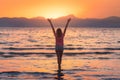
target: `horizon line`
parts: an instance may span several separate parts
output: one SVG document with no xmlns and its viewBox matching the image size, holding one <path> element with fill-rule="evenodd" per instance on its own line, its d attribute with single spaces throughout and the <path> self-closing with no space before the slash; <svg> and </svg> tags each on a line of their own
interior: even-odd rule
<svg viewBox="0 0 120 80">
<path fill-rule="evenodd" d="M 99 18 L 101 17 L 89 17 L 81 18 L 83 17 L 78 17 L 72 14 L 69 14 L 69 15 L 57 17 L 58 18 L 49 18 L 52 19 L 59 19 L 59 18 L 71 16 L 70 18 L 75 17 L 73 18 L 86 19 L 92 19 L 90 18 L 95 19 L 102 19 L 112 17 L 120 17 L 120 16 L 115 16 L 115 15 L 104 17 Z M 47 18 L 46 18 L 42 16 L 31 17 L 27 17 L 23 16 L 19 17 L 15 16 L 17 17 L 12 17 L 2 16 L 4 17 L 0 17 L 1 18 L 26 18 L 27 19 L 38 18 L 49 19 Z"/>
</svg>

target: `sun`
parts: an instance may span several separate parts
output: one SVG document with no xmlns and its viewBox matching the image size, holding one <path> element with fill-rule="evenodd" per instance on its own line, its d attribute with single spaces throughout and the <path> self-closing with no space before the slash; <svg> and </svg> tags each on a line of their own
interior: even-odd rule
<svg viewBox="0 0 120 80">
<path fill-rule="evenodd" d="M 52 8 L 45 9 L 44 13 L 42 15 L 43 17 L 48 18 L 57 18 L 71 14 L 67 12 L 65 8 L 64 9 L 62 8 L 57 7 L 55 8 L 56 7 Z"/>
<path fill-rule="evenodd" d="M 56 18 L 64 16 L 65 14 L 61 12 L 49 12 L 49 14 L 47 14 L 46 13 L 45 18 Z"/>
<path fill-rule="evenodd" d="M 67 15 L 64 11 L 51 11 L 53 12 L 48 12 L 44 14 L 44 17 L 47 18 L 57 18 Z"/>
</svg>

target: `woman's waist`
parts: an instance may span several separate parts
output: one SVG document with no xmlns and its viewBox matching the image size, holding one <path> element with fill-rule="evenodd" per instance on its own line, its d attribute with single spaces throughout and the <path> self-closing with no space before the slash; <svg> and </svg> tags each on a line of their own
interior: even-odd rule
<svg viewBox="0 0 120 80">
<path fill-rule="evenodd" d="M 55 43 L 57 44 L 54 46 L 64 46 L 64 44 Z"/>
<path fill-rule="evenodd" d="M 63 43 L 56 43 L 56 46 L 63 46 L 65 44 Z"/>
<path fill-rule="evenodd" d="M 64 48 L 64 46 L 62 45 L 55 45 L 56 48 Z"/>
<path fill-rule="evenodd" d="M 64 43 L 62 42 L 57 42 L 56 40 L 56 45 L 64 45 Z"/>
</svg>

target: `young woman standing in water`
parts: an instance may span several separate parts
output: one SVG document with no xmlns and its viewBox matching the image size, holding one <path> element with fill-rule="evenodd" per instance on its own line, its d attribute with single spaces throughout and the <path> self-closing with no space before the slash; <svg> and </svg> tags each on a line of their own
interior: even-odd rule
<svg viewBox="0 0 120 80">
<path fill-rule="evenodd" d="M 61 69 L 61 64 L 62 58 L 64 47 L 64 38 L 66 31 L 67 28 L 69 23 L 71 20 L 71 19 L 70 17 L 67 21 L 64 31 L 62 32 L 61 28 L 57 28 L 56 32 L 54 28 L 54 27 L 50 19 L 48 19 L 49 22 L 53 31 L 55 38 L 56 42 L 55 49 L 57 56 L 58 68 Z"/>
</svg>

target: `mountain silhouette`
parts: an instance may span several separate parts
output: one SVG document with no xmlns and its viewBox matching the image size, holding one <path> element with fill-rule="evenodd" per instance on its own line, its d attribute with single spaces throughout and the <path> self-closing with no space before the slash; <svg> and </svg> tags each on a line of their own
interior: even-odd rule
<svg viewBox="0 0 120 80">
<path fill-rule="evenodd" d="M 70 26 L 75 27 L 120 27 L 120 17 L 115 16 L 111 16 L 106 18 L 99 19 L 95 18 L 88 18 L 84 19 L 76 17 L 73 15 L 67 15 L 69 16 L 58 17 L 60 18 L 52 19 L 52 20 L 55 26 L 64 26 L 66 24 L 66 20 L 69 18 L 72 18 L 72 20 L 70 24 Z M 46 21 L 48 20 L 43 17 L 28 18 L 22 17 L 17 18 L 19 17 L 12 18 L 4 17 L 2 18 L 0 18 L 0 27 L 44 27 L 49 26 L 49 23 Z"/>
</svg>

